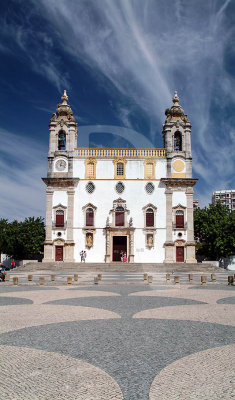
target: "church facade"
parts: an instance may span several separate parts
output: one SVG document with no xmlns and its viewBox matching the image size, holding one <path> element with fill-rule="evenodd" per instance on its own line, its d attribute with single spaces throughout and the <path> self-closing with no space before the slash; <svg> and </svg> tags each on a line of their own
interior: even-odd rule
<svg viewBox="0 0 235 400">
<path fill-rule="evenodd" d="M 50 133 L 47 177 L 42 179 L 46 185 L 46 237 L 44 247 L 44 262 L 60 261 L 71 262 L 80 262 L 80 251 L 86 250 L 87 256 L 86 261 L 99 263 L 120 262 L 125 252 L 129 263 L 170 263 L 181 262 L 192 263 L 196 262 L 193 223 L 193 187 L 197 180 L 192 178 L 191 129 L 190 122 L 179 103 L 178 94 L 174 94 L 172 107 L 165 111 L 166 117 L 162 132 L 164 145 L 163 149 L 148 148 L 77 148 L 77 124 L 68 102 L 68 97 L 65 91 L 55 113 L 50 120 L 49 129 Z"/>
</svg>

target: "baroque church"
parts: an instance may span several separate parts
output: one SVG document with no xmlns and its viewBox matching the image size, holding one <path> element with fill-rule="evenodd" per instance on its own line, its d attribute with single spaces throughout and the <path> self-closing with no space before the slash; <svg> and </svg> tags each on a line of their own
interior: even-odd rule
<svg viewBox="0 0 235 400">
<path fill-rule="evenodd" d="M 69 262 L 80 262 L 80 252 L 85 249 L 87 254 L 86 262 L 99 263 L 121 262 L 122 253 L 127 254 L 127 263 L 172 263 L 179 262 L 196 263 L 193 218 L 193 187 L 198 179 L 192 179 L 191 128 L 190 122 L 179 103 L 177 92 L 173 95 L 173 106 L 165 111 L 166 119 L 162 129 L 164 148 L 77 148 L 78 129 L 72 110 L 68 103 L 68 97 L 65 90 L 60 103 L 49 124 L 48 176 L 42 179 L 46 185 L 46 236 L 44 248 L 44 262 L 62 261 Z"/>
</svg>

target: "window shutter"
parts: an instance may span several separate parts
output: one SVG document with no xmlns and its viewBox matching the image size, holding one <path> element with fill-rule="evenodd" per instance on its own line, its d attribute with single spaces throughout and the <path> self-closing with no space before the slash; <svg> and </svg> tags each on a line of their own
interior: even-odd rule
<svg viewBox="0 0 235 400">
<path fill-rule="evenodd" d="M 94 213 L 92 209 L 88 209 L 86 212 L 86 226 L 93 226 L 94 224 Z"/>
<path fill-rule="evenodd" d="M 56 214 L 56 227 L 63 227 L 64 225 L 64 214 Z"/>
<path fill-rule="evenodd" d="M 146 227 L 153 227 L 154 225 L 154 214 L 152 210 L 150 211 L 152 212 L 148 212 L 147 210 L 146 215 Z"/>
<path fill-rule="evenodd" d="M 176 215 L 176 227 L 179 228 L 183 228 L 184 226 L 184 215 Z"/>
</svg>

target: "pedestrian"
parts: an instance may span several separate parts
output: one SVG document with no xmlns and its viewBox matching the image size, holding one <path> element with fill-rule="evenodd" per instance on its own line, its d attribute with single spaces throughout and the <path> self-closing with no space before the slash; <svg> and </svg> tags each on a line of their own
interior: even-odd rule
<svg viewBox="0 0 235 400">
<path fill-rule="evenodd" d="M 85 250 L 83 254 L 84 260 L 83 259 L 84 262 L 85 264 L 86 257 L 87 255 Z"/>
<path fill-rule="evenodd" d="M 14 268 L 15 268 L 15 260 L 13 258 L 11 262 L 11 267 Z"/>
<path fill-rule="evenodd" d="M 83 250 L 80 252 L 81 262 L 82 263 L 84 255 Z"/>
<path fill-rule="evenodd" d="M 127 262 L 127 257 L 126 253 L 124 253 L 123 258 L 123 262 Z"/>
<path fill-rule="evenodd" d="M 121 262 L 123 262 L 123 251 L 120 252 Z"/>
</svg>

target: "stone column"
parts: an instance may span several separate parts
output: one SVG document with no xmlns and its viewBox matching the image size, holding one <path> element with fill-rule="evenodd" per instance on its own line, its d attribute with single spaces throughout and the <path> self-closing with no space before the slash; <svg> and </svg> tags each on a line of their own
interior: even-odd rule
<svg viewBox="0 0 235 400">
<path fill-rule="evenodd" d="M 108 263 L 111 261 L 110 248 L 110 232 L 107 228 L 106 230 L 106 251 L 105 262 Z"/>
<path fill-rule="evenodd" d="M 167 187 L 165 191 L 166 199 L 166 232 L 165 253 L 165 258 L 164 263 L 173 263 L 174 261 L 174 245 L 172 239 L 172 189 L 168 188 Z"/>
<path fill-rule="evenodd" d="M 52 215 L 53 195 L 53 189 L 48 187 L 46 190 L 46 235 L 44 245 L 44 257 L 42 261 L 45 262 L 54 261 L 53 257 L 53 253 L 52 232 Z"/>
<path fill-rule="evenodd" d="M 129 244 L 129 261 L 130 263 L 134 263 L 134 230 L 130 230 L 129 241 L 130 239 Z"/>
<path fill-rule="evenodd" d="M 74 262 L 74 242 L 73 237 L 74 217 L 74 199 L 75 189 L 71 188 L 67 190 L 68 198 L 67 222 L 67 232 L 66 249 L 65 254 L 66 258 L 63 260 L 69 262 Z"/>
<path fill-rule="evenodd" d="M 197 262 L 195 258 L 195 251 L 194 230 L 194 226 L 193 205 L 193 187 L 188 187 L 186 190 L 187 211 L 187 242 L 186 247 L 187 245 L 187 250 L 186 263 L 193 263 Z"/>
</svg>

